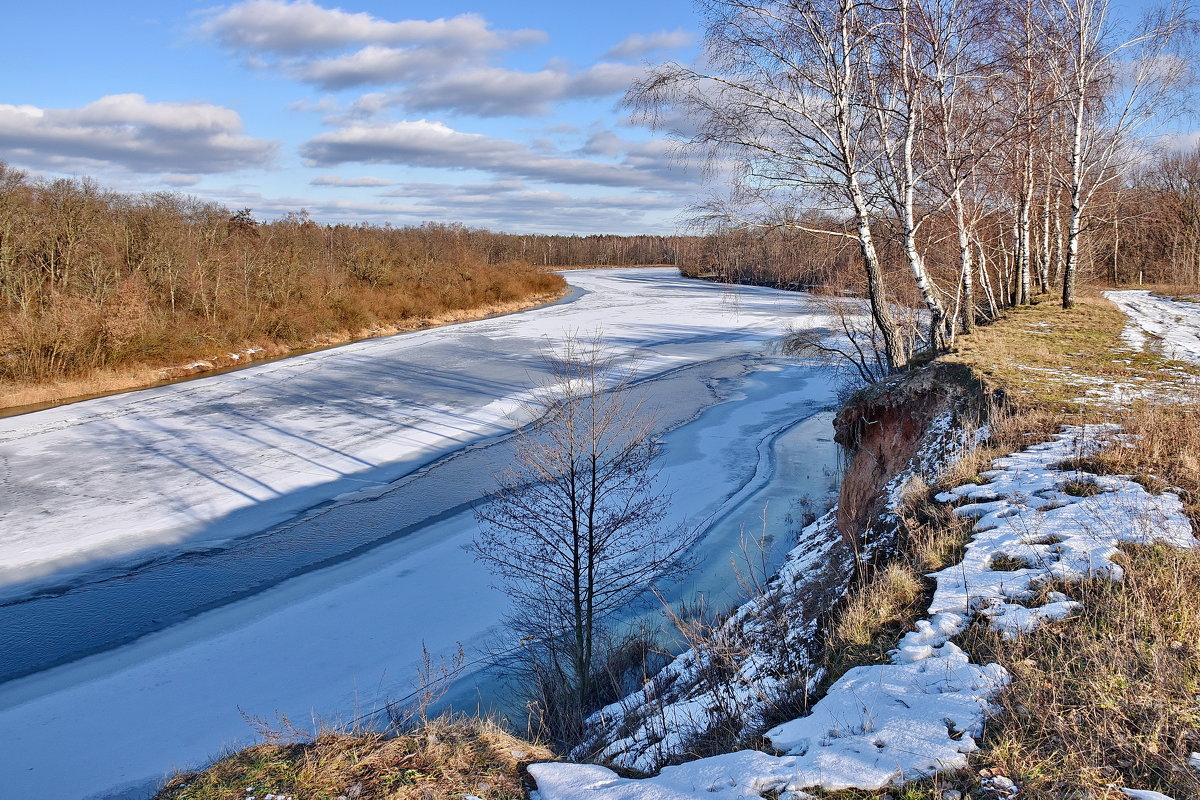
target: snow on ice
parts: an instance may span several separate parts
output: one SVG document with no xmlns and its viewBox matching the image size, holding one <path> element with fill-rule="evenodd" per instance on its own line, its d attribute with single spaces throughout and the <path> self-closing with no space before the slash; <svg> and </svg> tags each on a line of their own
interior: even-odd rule
<svg viewBox="0 0 1200 800">
<path fill-rule="evenodd" d="M 253 533 L 352 489 L 370 492 L 464 445 L 511 430 L 529 385 L 545 373 L 538 354 L 571 331 L 587 336 L 599 330 L 621 358 L 637 358 L 643 375 L 652 376 L 685 365 L 767 350 L 799 318 L 821 323 L 808 299 L 798 294 L 744 286 L 734 303 L 723 286 L 679 278 L 673 269 L 572 271 L 573 300 L 520 314 L 370 340 L 178 384 L 118 395 L 0 420 L 0 463 L 4 468 L 5 501 L 0 507 L 0 598 L 27 594 L 48 583 L 60 586 L 67 574 L 216 544 Z"/>
<path fill-rule="evenodd" d="M 470 460 L 516 423 L 509 415 L 541 368 L 538 351 L 573 331 L 586 335 L 599 328 L 622 356 L 639 358 L 650 405 L 669 405 L 685 435 L 663 457 L 680 510 L 718 516 L 763 491 L 771 476 L 770 444 L 785 430 L 833 403 L 833 386 L 795 359 L 764 356 L 790 325 L 822 322 L 801 294 L 746 287 L 732 303 L 726 287 L 678 278 L 672 269 L 572 271 L 575 299 L 531 312 L 359 343 L 203 379 L 0 420 L 0 465 L 7 461 L 5 502 L 0 513 L 0 583 L 14 592 L 30 572 L 66 581 L 74 570 L 137 555 L 157 557 L 175 548 L 202 551 L 216 542 L 247 535 L 324 501 L 333 501 L 294 524 L 337 518 L 327 535 L 372 524 L 394 531 L 396 514 L 437 503 L 448 511 L 418 529 L 352 559 L 298 577 L 111 651 L 0 685 L 0 796 L 35 797 L 49 784 L 63 800 L 94 796 L 148 797 L 165 774 L 196 765 L 254 737 L 238 709 L 268 718 L 281 711 L 301 725 L 317 717 L 336 725 L 410 689 L 423 643 L 436 655 L 481 643 L 506 612 L 506 600 L 464 550 L 476 527 L 469 508 L 455 507 L 464 485 L 485 484 L 494 464 Z M 394 480 L 450 452 L 456 482 L 398 508 L 390 507 Z M 812 444 L 799 480 L 808 473 L 824 493 L 830 483 L 819 462 L 836 458 L 824 424 L 811 430 L 826 441 Z M 70 771 L 62 769 L 61 753 L 72 752 Z"/>
</svg>

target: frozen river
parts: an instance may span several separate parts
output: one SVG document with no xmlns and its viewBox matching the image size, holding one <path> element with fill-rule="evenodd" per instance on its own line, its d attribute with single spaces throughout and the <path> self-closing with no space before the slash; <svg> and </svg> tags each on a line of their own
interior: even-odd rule
<svg viewBox="0 0 1200 800">
<path fill-rule="evenodd" d="M 702 568 L 670 592 L 678 598 L 703 593 L 718 605 L 737 599 L 728 556 L 743 533 L 771 532 L 775 556 L 781 555 L 807 514 L 828 504 L 836 462 L 829 421 L 834 389 L 823 371 L 779 354 L 775 345 L 788 327 L 826 324 L 801 294 L 690 282 L 665 269 L 569 272 L 574 292 L 566 302 L 516 315 L 359 343 L 198 380 L 0 420 L 0 738 L 0 797 L 147 797 L 166 772 L 199 763 L 253 737 L 241 714 L 346 720 L 408 691 L 423 644 L 437 655 L 475 647 L 492 635 L 507 603 L 463 549 L 475 532 L 470 506 L 490 487 L 494 470 L 509 460 L 509 435 L 526 389 L 543 376 L 539 353 L 569 332 L 602 332 L 610 348 L 640 362 L 640 386 L 665 432 L 664 478 L 674 495 L 671 521 L 703 526 Z"/>
</svg>

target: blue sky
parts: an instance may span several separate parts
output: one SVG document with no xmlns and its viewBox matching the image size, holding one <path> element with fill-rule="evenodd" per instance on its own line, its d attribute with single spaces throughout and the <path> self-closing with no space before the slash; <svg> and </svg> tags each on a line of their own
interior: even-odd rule
<svg viewBox="0 0 1200 800">
<path fill-rule="evenodd" d="M 680 210 L 701 191 L 699 174 L 669 159 L 669 142 L 630 122 L 618 105 L 625 88 L 649 63 L 694 57 L 699 31 L 692 0 L 607 0 L 603 2 L 364 2 L 360 0 L 248 0 L 213 6 L 211 2 L 116 0 L 104 3 L 71 1 L 16 4 L 5 12 L 5 46 L 0 49 L 0 159 L 42 175 L 92 175 L 108 186 L 131 191 L 177 190 L 212 199 L 268 219 L 305 207 L 317 221 L 408 224 L 437 219 L 518 232 L 672 232 Z"/>
<path fill-rule="evenodd" d="M 679 210 L 697 190 L 697 175 L 670 162 L 666 142 L 630 122 L 618 106 L 623 91 L 648 63 L 695 54 L 696 20 L 690 0 L 587 3 L 521 2 L 420 3 L 247 1 L 225 4 L 115 0 L 111 3 L 57 2 L 24 4 L 5 11 L 6 46 L 0 50 L 0 159 L 40 175 L 93 175 L 105 185 L 132 191 L 172 189 L 252 209 L 262 219 L 305 207 L 319 221 L 415 223 L 425 220 L 454 221 L 512 231 L 580 232 L 671 232 Z"/>
</svg>

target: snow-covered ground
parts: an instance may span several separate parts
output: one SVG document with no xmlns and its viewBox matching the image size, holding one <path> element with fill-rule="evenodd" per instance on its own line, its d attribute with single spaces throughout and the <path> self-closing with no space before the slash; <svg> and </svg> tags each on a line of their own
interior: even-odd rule
<svg viewBox="0 0 1200 800">
<path fill-rule="evenodd" d="M 989 699 L 1007 683 L 1008 675 L 1000 665 L 976 665 L 950 640 L 979 615 L 1006 636 L 1035 629 L 1043 620 L 1067 617 L 1076 606 L 1063 595 L 1039 596 L 1038 586 L 1050 580 L 1070 581 L 1098 575 L 1120 580 L 1121 568 L 1111 560 L 1119 543 L 1161 541 L 1180 547 L 1197 546 L 1177 495 L 1152 495 L 1128 478 L 1059 471 L 1055 465 L 1093 450 L 1116 432 L 1105 426 L 1068 429 L 1050 441 L 995 461 L 986 485 L 967 484 L 938 497 L 944 502 L 972 501 L 957 507 L 954 513 L 979 519 L 963 561 L 934 575 L 938 585 L 926 619 L 902 639 L 889 664 L 855 667 L 834 683 L 809 714 L 771 729 L 766 736 L 783 757 L 747 750 L 665 768 L 658 776 L 642 780 L 624 779 L 596 765 L 540 764 L 531 766 L 542 800 L 672 800 L 702 796 L 725 800 L 755 800 L 771 789 L 788 798 L 806 798 L 805 789 L 878 788 L 937 770 L 964 768 L 989 709 Z M 1064 490 L 1083 481 L 1093 485 L 1095 493 Z"/>
<path fill-rule="evenodd" d="M 171 769 L 193 766 L 253 737 L 240 712 L 269 718 L 278 711 L 303 724 L 316 715 L 342 722 L 408 690 L 423 644 L 437 656 L 486 639 L 506 609 L 505 599 L 463 549 L 476 527 L 466 502 L 475 499 L 500 448 L 519 401 L 541 369 L 538 351 L 567 332 L 603 330 L 607 344 L 641 360 L 642 388 L 670 419 L 663 476 L 675 493 L 675 519 L 711 525 L 706 544 L 727 571 L 727 550 L 743 527 L 754 530 L 766 501 L 778 527 L 796 511 L 780 502 L 776 474 L 825 505 L 836 460 L 828 429 L 811 424 L 833 403 L 833 388 L 824 372 L 767 352 L 789 324 L 819 323 L 800 294 L 741 288 L 734 304 L 723 287 L 680 279 L 670 270 L 575 271 L 566 276 L 581 293 L 573 301 L 517 315 L 361 343 L 179 385 L 116 396 L 0 421 L 0 461 L 4 491 L 0 517 L 0 578 L 11 597 L 51 583 L 60 590 L 104 570 L 121 577 L 127 563 L 187 550 L 198 564 L 212 551 L 265 537 L 271 548 L 286 549 L 288 541 L 346 540 L 373 545 L 366 552 L 297 576 L 119 648 L 0 685 L 0 796 L 19 798 L 145 797 Z M 711 567 L 679 591 L 727 585 L 729 575 Z M 137 582 L 140 567 L 120 579 Z"/>
<path fill-rule="evenodd" d="M 1200 364 L 1200 303 L 1176 300 L 1155 296 L 1144 290 L 1105 291 L 1105 296 L 1116 304 L 1130 319 L 1130 323 L 1122 334 L 1123 338 L 1137 349 L 1143 349 L 1148 345 L 1158 348 L 1168 358 Z"/>
</svg>

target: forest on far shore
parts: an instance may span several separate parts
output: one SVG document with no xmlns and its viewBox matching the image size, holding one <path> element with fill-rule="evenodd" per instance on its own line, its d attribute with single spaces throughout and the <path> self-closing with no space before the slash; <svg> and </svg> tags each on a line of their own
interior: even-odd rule
<svg viewBox="0 0 1200 800">
<path fill-rule="evenodd" d="M 107 191 L 90 180 L 35 180 L 0 163 L 0 383 L 30 384 L 85 376 L 94 371 L 140 365 L 164 366 L 251 346 L 277 351 L 366 335 L 374 328 L 415 327 L 432 318 L 461 311 L 510 309 L 561 292 L 565 281 L 513 253 L 496 256 L 462 226 L 429 224 L 406 229 L 363 225 L 321 225 L 298 213 L 268 224 L 256 221 L 249 209 L 233 211 L 218 204 L 175 193 L 127 194 Z"/>
</svg>

